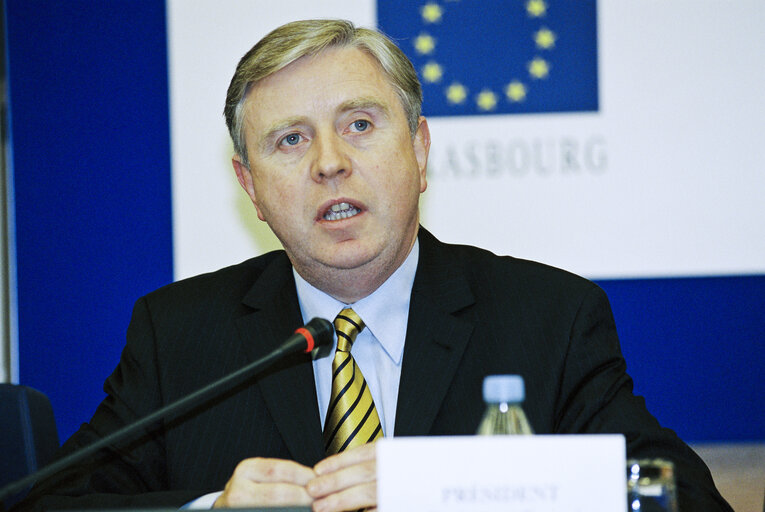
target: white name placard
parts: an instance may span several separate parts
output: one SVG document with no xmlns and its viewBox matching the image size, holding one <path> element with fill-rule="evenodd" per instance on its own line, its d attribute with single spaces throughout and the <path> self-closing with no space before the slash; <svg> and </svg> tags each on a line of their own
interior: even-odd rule
<svg viewBox="0 0 765 512">
<path fill-rule="evenodd" d="M 578 512 L 620 512 L 626 509 L 626 444 L 622 435 L 539 435 L 535 436 L 481 436 L 386 438 L 377 442 L 378 505 L 380 512 L 397 512 L 411 510 L 422 512 Z"/>
</svg>

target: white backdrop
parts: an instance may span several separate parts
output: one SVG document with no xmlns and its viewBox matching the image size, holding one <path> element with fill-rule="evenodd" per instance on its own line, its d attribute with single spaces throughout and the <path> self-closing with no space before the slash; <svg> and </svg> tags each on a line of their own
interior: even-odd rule
<svg viewBox="0 0 765 512">
<path fill-rule="evenodd" d="M 760 0 L 623 0 L 598 3 L 598 25 L 600 112 L 590 113 L 521 115 L 429 119 L 432 136 L 429 188 L 422 200 L 422 223 L 443 240 L 483 246 L 496 252 L 543 261 L 593 278 L 765 273 L 765 139 L 763 133 L 765 114 L 765 4 Z M 290 19 L 340 16 L 366 26 L 375 26 L 375 7 L 373 1 L 207 1 L 168 0 L 175 274 L 178 279 L 225 266 L 280 246 L 265 224 L 257 219 L 230 166 L 231 148 L 222 114 L 227 85 L 238 59 L 265 33 Z M 450 168 L 455 160 L 467 164 L 469 156 L 481 163 L 471 178 L 456 177 Z M 501 155 L 490 161 L 486 155 Z"/>
</svg>

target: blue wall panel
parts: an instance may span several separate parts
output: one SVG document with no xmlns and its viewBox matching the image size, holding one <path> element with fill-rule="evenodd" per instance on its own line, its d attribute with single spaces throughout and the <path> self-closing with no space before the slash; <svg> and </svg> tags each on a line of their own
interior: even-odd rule
<svg viewBox="0 0 765 512">
<path fill-rule="evenodd" d="M 666 426 L 672 428 L 686 441 L 717 440 L 765 440 L 765 301 L 765 276 L 749 276 L 598 281 L 610 297 L 628 370 L 635 382 L 635 392 L 645 397 L 650 410 Z"/>
<path fill-rule="evenodd" d="M 169 127 L 165 9 L 163 1 L 112 0 L 108 2 L 80 1 L 9 0 L 6 4 L 16 217 L 20 382 L 41 389 L 51 397 L 62 439 L 67 437 L 90 416 L 101 397 L 102 382 L 118 360 L 133 303 L 138 296 L 172 280 Z"/>
</svg>

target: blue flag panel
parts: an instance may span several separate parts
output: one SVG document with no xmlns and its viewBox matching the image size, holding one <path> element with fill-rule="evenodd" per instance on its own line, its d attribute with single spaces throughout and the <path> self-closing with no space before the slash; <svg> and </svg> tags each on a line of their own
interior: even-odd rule
<svg viewBox="0 0 765 512">
<path fill-rule="evenodd" d="M 424 100 L 423 114 L 431 116 L 587 111 L 598 111 L 597 21 L 595 0 L 560 1 L 548 0 L 429 1 L 387 0 L 377 3 L 379 27 L 395 40 L 412 61 L 423 85 Z"/>
</svg>

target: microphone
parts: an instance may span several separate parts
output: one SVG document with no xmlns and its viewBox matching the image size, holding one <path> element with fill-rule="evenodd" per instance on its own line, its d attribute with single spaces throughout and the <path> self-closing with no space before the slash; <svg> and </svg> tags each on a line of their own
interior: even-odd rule
<svg viewBox="0 0 765 512">
<path fill-rule="evenodd" d="M 77 463 L 97 451 L 110 445 L 120 442 L 165 417 L 184 412 L 237 386 L 285 356 L 299 352 L 310 353 L 316 349 L 319 357 L 325 355 L 332 346 L 334 334 L 334 327 L 327 319 L 314 318 L 305 325 L 299 328 L 278 347 L 266 355 L 186 396 L 181 398 L 85 447 L 66 456 L 27 476 L 0 489 L 0 505 L 9 497 L 25 489 L 29 486 Z"/>
</svg>

